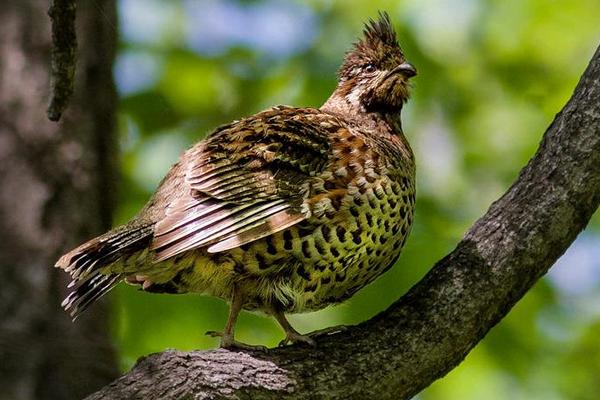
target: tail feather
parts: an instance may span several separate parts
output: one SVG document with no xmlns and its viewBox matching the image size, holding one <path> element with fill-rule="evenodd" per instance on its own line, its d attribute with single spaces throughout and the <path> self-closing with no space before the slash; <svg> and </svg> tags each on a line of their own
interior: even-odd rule
<svg viewBox="0 0 600 400">
<path fill-rule="evenodd" d="M 122 276 L 118 274 L 111 274 L 105 275 L 98 273 L 91 279 L 86 281 L 80 286 L 79 286 L 66 297 L 60 305 L 70 314 L 74 322 L 86 308 L 105 294 L 109 292 L 121 280 Z"/>
<path fill-rule="evenodd" d="M 153 225 L 148 224 L 135 227 L 123 226 L 85 243 L 64 255 L 59 259 L 55 266 L 70 273 L 72 280 L 69 287 L 74 289 L 61 304 L 64 309 L 69 312 L 74 320 L 90 305 L 109 291 L 124 278 L 121 273 L 111 272 L 109 266 L 149 246 L 153 235 Z"/>
</svg>

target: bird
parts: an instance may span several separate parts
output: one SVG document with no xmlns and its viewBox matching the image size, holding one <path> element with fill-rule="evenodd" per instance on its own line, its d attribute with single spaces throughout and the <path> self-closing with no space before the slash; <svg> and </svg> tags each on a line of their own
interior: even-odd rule
<svg viewBox="0 0 600 400">
<path fill-rule="evenodd" d="M 90 305 L 122 281 L 137 286 L 144 292 L 173 294 L 196 293 L 218 297 L 230 303 L 229 314 L 224 330 L 206 332 L 220 339 L 220 347 L 247 349 L 264 348 L 237 341 L 234 334 L 236 319 L 242 310 L 264 313 L 275 318 L 285 333 L 282 345 L 292 343 L 315 345 L 314 334 L 299 334 L 288 321 L 286 314 L 314 311 L 343 302 L 394 265 L 409 234 L 413 221 L 416 188 L 414 155 L 402 129 L 401 110 L 409 98 L 412 79 L 418 72 L 406 58 L 388 14 L 381 11 L 377 18 L 366 21 L 361 36 L 346 53 L 338 73 L 337 87 L 320 108 L 277 106 L 219 127 L 185 152 L 168 172 L 146 205 L 129 222 L 83 244 L 62 256 L 55 265 L 71 275 L 70 293 L 61 304 L 74 320 Z"/>
</svg>

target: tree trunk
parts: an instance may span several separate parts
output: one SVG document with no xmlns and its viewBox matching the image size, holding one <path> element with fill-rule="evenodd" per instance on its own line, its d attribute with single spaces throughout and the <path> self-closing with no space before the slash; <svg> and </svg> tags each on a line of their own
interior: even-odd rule
<svg viewBox="0 0 600 400">
<path fill-rule="evenodd" d="M 571 99 L 546 132 L 537 152 L 512 186 L 467 233 L 454 251 L 437 263 L 425 277 L 386 311 L 368 321 L 336 334 L 319 338 L 317 349 L 293 346 L 270 350 L 266 353 L 252 352 L 240 353 L 224 350 L 185 352 L 169 351 L 144 357 L 130 372 L 91 396 L 88 400 L 155 399 L 408 399 L 458 365 L 468 353 L 554 263 L 586 225 L 600 202 L 600 47 L 578 85 Z"/>
<path fill-rule="evenodd" d="M 116 98 L 111 71 L 116 43 L 116 13 L 114 0 L 80 2 L 77 18 L 80 50 L 74 97 L 60 124 L 47 121 L 46 114 L 50 85 L 49 79 L 51 44 L 50 23 L 47 13 L 49 2 L 42 0 L 3 0 L 0 4 L 0 323 L 0 397 L 10 399 L 77 399 L 96 390 L 117 376 L 116 358 L 109 337 L 107 305 L 96 307 L 74 324 L 59 307 L 65 292 L 66 275 L 53 268 L 54 261 L 67 249 L 107 229 L 110 225 L 114 193 L 116 164 L 115 115 Z"/>
</svg>

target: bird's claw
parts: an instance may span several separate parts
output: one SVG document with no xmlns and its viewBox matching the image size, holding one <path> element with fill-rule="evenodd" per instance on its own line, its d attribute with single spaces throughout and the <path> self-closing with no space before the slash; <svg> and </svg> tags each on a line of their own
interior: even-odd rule
<svg viewBox="0 0 600 400">
<path fill-rule="evenodd" d="M 279 347 L 287 346 L 285 345 L 289 344 L 300 343 L 306 344 L 312 347 L 316 347 L 316 342 L 308 335 L 303 335 L 296 333 L 292 332 L 288 332 L 285 338 L 279 342 Z"/>
<path fill-rule="evenodd" d="M 252 351 L 267 352 L 267 347 L 260 345 L 252 345 L 241 342 L 234 340 L 233 335 L 224 334 L 223 332 L 219 331 L 208 331 L 204 334 L 211 337 L 221 337 L 220 347 L 226 349 L 236 349 L 241 350 Z"/>
<path fill-rule="evenodd" d="M 312 347 L 316 347 L 317 343 L 314 339 L 321 336 L 325 336 L 332 335 L 337 333 L 346 331 L 348 327 L 343 325 L 339 325 L 314 331 L 304 335 L 300 334 L 296 332 L 287 332 L 285 338 L 279 342 L 279 347 L 282 347 L 291 344 L 299 343 L 306 344 Z"/>
</svg>

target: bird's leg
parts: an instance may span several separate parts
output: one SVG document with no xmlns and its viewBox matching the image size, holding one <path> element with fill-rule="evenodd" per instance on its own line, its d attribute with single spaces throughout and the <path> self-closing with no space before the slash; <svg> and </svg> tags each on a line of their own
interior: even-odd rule
<svg viewBox="0 0 600 400">
<path fill-rule="evenodd" d="M 243 297 L 237 288 L 234 287 L 228 320 L 223 331 L 222 332 L 214 331 L 208 331 L 206 334 L 213 337 L 221 337 L 220 348 L 234 348 L 248 350 L 266 351 L 266 347 L 259 345 L 250 345 L 234 340 L 234 334 L 235 326 L 237 318 L 243 306 Z"/>
<path fill-rule="evenodd" d="M 278 322 L 285 332 L 286 336 L 279 344 L 279 346 L 283 346 L 289 343 L 303 343 L 307 344 L 311 346 L 316 346 L 316 342 L 307 335 L 303 335 L 297 332 L 291 325 L 287 320 L 283 312 L 278 310 L 272 310 L 272 314 Z"/>
</svg>

